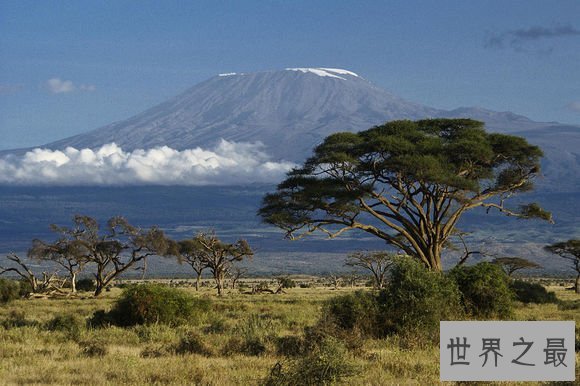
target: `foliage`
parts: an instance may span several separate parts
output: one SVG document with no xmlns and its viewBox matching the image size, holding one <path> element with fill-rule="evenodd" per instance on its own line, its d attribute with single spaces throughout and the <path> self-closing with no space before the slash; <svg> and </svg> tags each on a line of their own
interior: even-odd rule
<svg viewBox="0 0 580 386">
<path fill-rule="evenodd" d="M 397 255 L 382 251 L 375 251 L 373 252 L 355 252 L 349 255 L 345 263 L 347 266 L 363 268 L 371 273 L 374 283 L 375 288 L 381 289 L 384 285 L 386 275 L 393 262 L 393 258 Z"/>
<path fill-rule="evenodd" d="M 0 304 L 9 302 L 16 299 L 20 298 L 20 287 L 19 282 L 13 280 L 0 278 Z"/>
<path fill-rule="evenodd" d="M 271 386 L 294 385 L 322 385 L 333 384 L 339 382 L 345 378 L 357 374 L 360 370 L 352 362 L 348 357 L 348 352 L 345 346 L 339 340 L 329 337 L 322 341 L 320 345 L 315 348 L 304 356 L 290 363 L 287 369 L 281 363 L 277 363 L 271 371 L 269 377 L 265 380 L 265 385 Z"/>
<path fill-rule="evenodd" d="M 352 334 L 343 337 L 356 344 L 356 333 L 369 337 L 383 337 L 394 334 L 402 336 L 401 344 L 436 342 L 439 329 L 439 320 L 459 319 L 463 316 L 459 291 L 455 283 L 444 274 L 427 270 L 425 266 L 413 259 L 400 257 L 395 259 L 391 271 L 391 277 L 384 290 L 377 294 L 361 291 L 329 299 L 323 308 L 323 317 L 321 322 L 332 324 L 325 328 L 335 337 L 341 334 L 332 332 L 333 328 L 348 331 Z"/>
<path fill-rule="evenodd" d="M 89 278 L 82 278 L 84 279 L 79 279 L 76 283 L 76 289 L 82 291 L 91 292 L 96 290 L 96 284 L 94 280 Z"/>
<path fill-rule="evenodd" d="M 283 289 L 295 288 L 296 286 L 296 282 L 290 278 L 288 277 L 278 277 L 277 279 L 279 287 Z"/>
<path fill-rule="evenodd" d="M 215 354 L 213 348 L 207 344 L 205 342 L 202 336 L 198 333 L 194 331 L 186 331 L 184 335 L 180 339 L 173 351 L 178 354 L 197 354 L 205 356 L 211 356 Z"/>
<path fill-rule="evenodd" d="M 74 339 L 78 339 L 85 322 L 75 315 L 69 314 L 60 314 L 55 316 L 46 323 L 46 329 L 50 331 L 61 331 L 65 333 L 69 338 Z"/>
<path fill-rule="evenodd" d="M 102 357 L 108 354 L 108 346 L 103 340 L 87 340 L 79 342 L 78 344 L 81 350 L 82 356 L 93 357 Z"/>
<path fill-rule="evenodd" d="M 63 262 L 72 280 L 82 267 L 89 264 L 93 265 L 96 283 L 95 296 L 100 295 L 114 279 L 128 270 L 135 268 L 139 263 L 144 263 L 149 256 L 166 254 L 171 244 L 160 229 L 155 227 L 145 230 L 133 226 L 124 218 L 119 216 L 110 218 L 103 231 L 95 218 L 82 215 L 74 215 L 72 228 L 54 225 L 50 226 L 60 237 L 53 243 L 46 243 L 36 240 L 30 252 L 31 256 Z"/>
<path fill-rule="evenodd" d="M 348 230 L 364 231 L 383 240 L 419 260 L 430 269 L 441 270 L 441 252 L 450 237 L 457 231 L 456 224 L 464 213 L 475 208 L 495 209 L 502 213 L 521 218 L 537 217 L 551 221 L 551 215 L 535 204 L 522 206 L 520 211 L 504 207 L 504 201 L 516 193 L 529 190 L 533 187 L 533 179 L 539 174 L 542 152 L 538 147 L 528 144 L 524 138 L 484 131 L 482 122 L 466 119 L 427 119 L 416 121 L 394 121 L 357 133 L 343 132 L 330 135 L 314 150 L 314 154 L 300 167 L 289 172 L 285 181 L 279 184 L 276 192 L 265 196 L 259 213 L 266 222 L 284 229 L 290 238 L 300 237 L 319 231 L 333 238 Z"/>
<path fill-rule="evenodd" d="M 507 274 L 498 265 L 486 262 L 470 266 L 460 266 L 456 267 L 450 272 L 450 276 L 457 284 L 462 295 L 462 300 L 463 306 L 467 313 L 476 318 L 507 318 L 512 315 L 514 294 L 510 286 L 510 280 Z"/>
<path fill-rule="evenodd" d="M 357 292 L 331 298 L 325 304 L 323 308 L 323 316 L 336 325 L 339 329 L 351 330 L 356 329 L 372 336 L 378 336 L 383 335 L 376 330 L 379 316 L 379 306 L 377 296 L 371 293 L 363 291 L 355 291 Z"/>
<path fill-rule="evenodd" d="M 577 272 L 575 283 L 575 292 L 580 293 L 580 239 L 571 239 L 567 241 L 555 243 L 551 245 L 546 246 L 545 249 L 550 252 L 558 255 L 562 258 L 568 260 L 572 263 L 573 269 Z"/>
<path fill-rule="evenodd" d="M 378 302 L 381 309 L 381 329 L 390 334 L 397 334 L 414 341 L 421 342 L 438 342 L 439 330 L 439 321 L 444 320 L 456 320 L 463 317 L 460 293 L 454 281 L 442 273 L 430 271 L 422 264 L 414 259 L 404 258 L 398 258 L 392 268 L 390 279 L 384 290 L 380 292 Z"/>
<path fill-rule="evenodd" d="M 538 304 L 553 303 L 557 303 L 558 300 L 554 292 L 548 292 L 545 287 L 540 284 L 536 283 L 531 283 L 526 281 L 520 280 L 515 280 L 510 283 L 510 286 L 514 293 L 517 300 L 523 303 L 534 303 Z"/>
<path fill-rule="evenodd" d="M 235 329 L 236 339 L 231 339 L 228 343 L 229 347 L 225 351 L 244 353 L 242 354 L 257 356 L 265 354 L 268 349 L 272 346 L 276 336 L 276 330 L 275 325 L 272 319 L 266 315 L 251 314 L 245 319 L 241 321 Z"/>
<path fill-rule="evenodd" d="M 537 269 L 542 267 L 539 264 L 520 257 L 501 257 L 493 259 L 492 263 L 500 265 L 503 268 L 507 275 L 511 277 L 516 271 L 526 269 Z"/>
<path fill-rule="evenodd" d="M 215 281 L 218 295 L 221 295 L 223 291 L 225 278 L 232 269 L 235 262 L 240 262 L 247 258 L 251 258 L 254 254 L 246 240 L 241 239 L 234 243 L 227 243 L 222 241 L 212 232 L 200 232 L 194 238 L 171 244 L 167 253 L 177 256 L 179 260 L 183 260 L 187 261 L 197 273 L 196 288 L 198 288 L 199 280 L 202 270 L 206 268 L 210 270 Z"/>
<path fill-rule="evenodd" d="M 121 296 L 116 302 L 110 312 L 93 315 L 93 324 L 105 321 L 115 325 L 124 326 L 159 323 L 171 325 L 177 325 L 195 320 L 202 313 L 209 312 L 210 301 L 206 299 L 193 298 L 181 290 L 155 284 L 142 284 L 128 287 L 124 290 Z"/>
</svg>

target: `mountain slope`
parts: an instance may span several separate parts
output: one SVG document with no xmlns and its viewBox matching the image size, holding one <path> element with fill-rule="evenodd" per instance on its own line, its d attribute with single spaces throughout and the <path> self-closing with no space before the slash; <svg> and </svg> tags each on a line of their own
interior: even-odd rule
<svg viewBox="0 0 580 386">
<path fill-rule="evenodd" d="M 113 141 L 125 149 L 146 148 L 161 145 L 167 145 L 176 149 L 213 146 L 220 138 L 232 141 L 262 141 L 270 152 L 278 158 L 300 160 L 310 151 L 313 145 L 332 132 L 345 130 L 356 131 L 393 119 L 415 119 L 427 116 L 437 116 L 439 110 L 408 102 L 377 87 L 352 73 L 340 70 L 314 72 L 309 69 L 291 69 L 283 71 L 254 73 L 250 74 L 226 74 L 214 77 L 197 85 L 178 96 L 125 121 L 118 122 L 96 130 L 49 144 L 49 148 L 80 147 L 94 147 Z"/>
<path fill-rule="evenodd" d="M 580 191 L 580 127 L 550 123 L 535 122 L 523 116 L 508 112 L 497 112 L 481 108 L 464 107 L 449 111 L 437 109 L 404 100 L 376 86 L 354 73 L 346 70 L 317 68 L 296 68 L 277 71 L 242 74 L 221 74 L 197 85 L 170 100 L 133 117 L 89 132 L 48 144 L 50 149 L 63 149 L 69 146 L 80 148 L 96 148 L 106 143 L 115 142 L 126 150 L 166 145 L 179 150 L 198 147 L 211 148 L 222 138 L 230 141 L 261 142 L 265 145 L 265 151 L 274 158 L 300 162 L 310 154 L 313 147 L 329 134 L 338 131 L 359 131 L 393 119 L 416 119 L 432 117 L 468 117 L 486 122 L 488 130 L 520 134 L 545 150 L 544 171 L 548 178 L 539 183 L 546 189 L 552 191 Z"/>
</svg>

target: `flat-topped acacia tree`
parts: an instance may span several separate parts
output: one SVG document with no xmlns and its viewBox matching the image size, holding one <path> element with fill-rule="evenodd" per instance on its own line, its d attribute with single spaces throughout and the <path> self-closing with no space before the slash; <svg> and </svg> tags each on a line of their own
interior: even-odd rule
<svg viewBox="0 0 580 386">
<path fill-rule="evenodd" d="M 534 178 L 539 174 L 542 151 L 521 137 L 486 132 L 482 122 L 469 119 L 428 119 L 416 121 L 394 121 L 357 133 L 343 132 L 330 135 L 314 150 L 314 154 L 300 167 L 289 172 L 286 179 L 277 186 L 277 192 L 265 195 L 259 214 L 264 221 L 284 229 L 288 238 L 298 238 L 319 231 L 335 237 L 349 230 L 360 230 L 371 234 L 423 262 L 429 269 L 442 271 L 441 253 L 449 239 L 456 231 L 457 222 L 465 212 L 477 208 L 495 209 L 506 215 L 522 218 L 538 217 L 552 222 L 551 215 L 534 203 L 511 209 L 504 206 L 505 200 L 516 193 L 532 190 Z"/>
<path fill-rule="evenodd" d="M 62 265 L 61 261 L 71 262 L 75 261 L 81 266 L 90 266 L 93 271 L 96 283 L 95 296 L 99 296 L 106 287 L 122 274 L 144 263 L 140 268 L 144 270 L 147 257 L 157 255 L 162 256 L 167 255 L 171 242 L 159 228 L 142 229 L 132 225 L 124 218 L 119 216 L 110 218 L 105 227 L 101 228 L 94 218 L 82 215 L 74 215 L 72 227 L 63 227 L 52 225 L 52 230 L 61 235 L 55 243 L 46 243 L 39 241 L 35 241 L 30 256 L 45 260 L 54 259 Z"/>
</svg>

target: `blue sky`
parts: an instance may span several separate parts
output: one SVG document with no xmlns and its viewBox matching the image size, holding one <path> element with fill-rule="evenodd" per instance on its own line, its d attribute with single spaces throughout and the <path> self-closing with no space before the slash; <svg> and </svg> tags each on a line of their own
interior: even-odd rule
<svg viewBox="0 0 580 386">
<path fill-rule="evenodd" d="M 0 0 L 0 149 L 38 145 L 130 117 L 218 73 L 272 70 L 290 67 L 338 67 L 355 71 L 375 84 L 409 100 L 440 108 L 450 109 L 462 106 L 478 106 L 503 111 L 509 110 L 537 120 L 580 124 L 580 1 L 331 1 L 98 1 L 16 1 Z"/>
</svg>

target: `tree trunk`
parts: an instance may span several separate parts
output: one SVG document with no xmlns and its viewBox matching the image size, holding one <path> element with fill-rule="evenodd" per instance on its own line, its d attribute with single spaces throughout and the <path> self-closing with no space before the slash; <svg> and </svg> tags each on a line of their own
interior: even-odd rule
<svg viewBox="0 0 580 386">
<path fill-rule="evenodd" d="M 197 273 L 195 284 L 195 290 L 197 291 L 199 290 L 200 278 L 201 274 L 199 273 Z"/>
<path fill-rule="evenodd" d="M 580 294 L 580 272 L 579 272 L 576 278 L 575 283 L 575 293 Z"/>
<path fill-rule="evenodd" d="M 72 272 L 71 275 L 71 291 L 72 293 L 76 293 L 77 292 L 76 287 L 76 272 Z"/>
<path fill-rule="evenodd" d="M 218 294 L 218 296 L 220 296 L 222 295 L 223 285 L 223 278 L 219 273 L 215 275 L 214 276 L 216 282 L 216 286 Z"/>
</svg>

